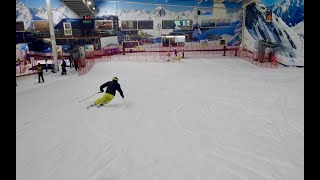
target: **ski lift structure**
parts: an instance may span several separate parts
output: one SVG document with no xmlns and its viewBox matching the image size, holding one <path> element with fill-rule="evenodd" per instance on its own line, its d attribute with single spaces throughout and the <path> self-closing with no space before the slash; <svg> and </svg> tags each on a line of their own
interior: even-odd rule
<svg viewBox="0 0 320 180">
<path fill-rule="evenodd" d="M 267 41 L 259 40 L 261 41 L 257 41 L 254 46 L 255 46 L 255 55 L 254 59 L 255 61 L 259 61 L 260 63 L 267 62 L 271 62 L 277 51 L 279 47 L 279 44 L 271 42 L 272 41 Z"/>
</svg>

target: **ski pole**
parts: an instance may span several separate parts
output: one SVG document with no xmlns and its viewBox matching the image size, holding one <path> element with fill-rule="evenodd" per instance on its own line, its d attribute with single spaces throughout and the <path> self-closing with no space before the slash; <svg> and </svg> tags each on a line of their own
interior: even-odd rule
<svg viewBox="0 0 320 180">
<path fill-rule="evenodd" d="M 83 102 L 83 101 L 88 99 L 94 96 L 99 93 L 101 92 L 98 92 L 94 94 L 78 102 L 78 103 Z"/>
</svg>

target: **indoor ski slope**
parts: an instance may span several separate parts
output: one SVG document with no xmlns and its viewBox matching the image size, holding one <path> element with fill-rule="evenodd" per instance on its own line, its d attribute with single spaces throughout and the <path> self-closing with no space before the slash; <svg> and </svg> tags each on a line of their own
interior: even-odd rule
<svg viewBox="0 0 320 180">
<path fill-rule="evenodd" d="M 59 74 L 44 74 L 45 83 L 34 84 L 37 80 L 35 75 L 27 77 L 17 78 L 16 137 L 16 180 L 300 180 L 304 179 L 304 68 L 292 68 L 264 69 L 240 59 L 215 59 L 184 60 L 180 63 L 164 63 L 119 61 L 101 62 L 95 65 L 88 74 L 80 77 L 71 69 L 66 77 Z M 117 92 L 115 99 L 105 107 L 86 109 L 87 105 L 102 95 L 100 94 L 80 103 L 79 101 L 97 92 L 101 84 L 112 79 L 113 76 L 117 76 L 125 95 L 125 102 Z"/>
</svg>

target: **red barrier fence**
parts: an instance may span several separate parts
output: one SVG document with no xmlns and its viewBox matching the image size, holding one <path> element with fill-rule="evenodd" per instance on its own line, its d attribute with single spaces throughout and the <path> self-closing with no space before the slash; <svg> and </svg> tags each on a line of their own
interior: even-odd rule
<svg viewBox="0 0 320 180">
<path fill-rule="evenodd" d="M 214 45 L 210 44 L 205 46 L 198 44 L 192 44 L 181 47 L 170 47 L 148 46 L 142 46 L 139 48 L 126 48 L 125 51 L 125 55 L 124 55 L 121 47 L 118 48 L 114 47 L 106 47 L 101 50 L 96 50 L 89 52 L 85 52 L 85 58 L 75 61 L 78 66 L 78 74 L 79 76 L 87 74 L 91 69 L 97 62 L 115 60 L 143 61 L 150 62 L 174 62 L 179 61 L 182 57 L 182 49 L 184 52 L 184 57 L 187 58 L 230 58 L 240 58 L 260 67 L 269 68 L 277 68 L 278 64 L 273 62 L 269 57 L 263 57 L 266 55 L 247 50 L 241 50 L 236 46 L 228 46 L 226 51 L 224 54 L 223 46 L 219 45 Z M 17 71 L 19 74 L 23 74 L 26 68 L 22 67 L 17 67 Z M 175 48 L 178 52 L 176 57 L 174 52 Z M 36 54 L 39 56 L 47 54 Z"/>
<path fill-rule="evenodd" d="M 84 59 L 76 60 L 75 63 L 77 63 L 78 67 L 78 74 L 79 76 L 87 74 L 90 71 L 94 64 L 95 64 L 98 62 L 104 61 L 108 61 L 110 60 L 112 55 L 114 55 L 119 54 L 119 50 L 118 48 L 110 47 L 106 47 L 101 50 L 95 50 L 90 52 L 86 52 L 85 54 L 85 58 Z"/>
<path fill-rule="evenodd" d="M 267 68 L 276 68 L 278 67 L 278 63 L 273 61 L 273 56 L 270 60 L 269 57 L 265 56 L 265 54 L 260 54 L 256 51 L 251 51 L 243 49 L 245 50 L 239 50 L 239 56 L 240 58 L 245 60 L 251 63 L 260 67 Z M 272 55 L 275 56 L 276 56 L 276 60 L 277 58 L 277 54 Z"/>
</svg>

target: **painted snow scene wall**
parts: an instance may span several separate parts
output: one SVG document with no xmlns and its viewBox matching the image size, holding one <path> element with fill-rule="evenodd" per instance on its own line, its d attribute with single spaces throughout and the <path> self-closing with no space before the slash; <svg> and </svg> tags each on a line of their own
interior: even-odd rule
<svg viewBox="0 0 320 180">
<path fill-rule="evenodd" d="M 255 2 L 251 4 L 246 7 L 246 16 L 244 32 L 244 38 L 243 47 L 250 50 L 254 51 L 257 47 L 257 42 L 259 40 L 272 43 L 278 46 L 276 49 L 278 56 L 278 62 L 286 65 L 295 66 L 304 66 L 304 0 L 263 0 L 261 3 Z M 272 11 L 272 20 L 269 22 L 267 22 L 266 15 L 267 11 Z"/>
<path fill-rule="evenodd" d="M 242 47 L 251 51 L 257 50 L 257 42 L 262 41 L 275 44 L 278 57 L 278 62 L 286 65 L 299 66 L 304 66 L 304 0 L 258 0 L 247 6 L 244 14 L 242 8 L 242 2 L 236 3 L 227 0 L 223 1 L 215 2 L 211 0 L 207 1 L 189 0 L 123 0 L 119 1 L 109 0 L 100 0 L 93 2 L 96 8 L 95 13 L 96 19 L 100 21 L 99 28 L 104 28 L 108 30 L 112 28 L 117 32 L 120 45 L 122 40 L 129 41 L 138 36 L 141 42 L 154 43 L 160 43 L 161 35 L 186 35 L 186 42 L 198 42 L 202 40 L 208 40 L 208 42 L 218 42 L 225 39 L 228 46 L 239 46 L 242 40 Z M 32 29 L 34 21 L 47 20 L 46 0 L 16 0 L 16 21 L 23 21 L 25 29 Z M 75 18 L 81 18 L 58 0 L 51 0 L 54 25 L 58 24 L 62 19 Z M 114 17 L 120 21 L 116 26 L 112 25 L 109 17 Z M 271 13 L 273 18 L 269 19 L 266 18 L 267 13 Z M 243 15 L 245 15 L 245 25 L 243 29 Z M 107 19 L 104 23 L 103 19 Z"/>
<path fill-rule="evenodd" d="M 16 21 L 23 21 L 25 29 L 28 30 L 32 28 L 34 20 L 35 21 L 48 20 L 47 11 L 46 0 L 16 0 Z M 53 17 L 53 21 L 54 25 L 58 24 L 62 19 L 67 18 L 78 18 L 80 17 L 58 0 L 51 0 L 51 5 Z"/>
<path fill-rule="evenodd" d="M 135 0 L 134 2 L 130 1 L 106 1 L 95 1 L 96 9 L 96 18 L 101 18 L 109 16 L 118 16 L 120 22 L 119 24 L 122 32 L 127 35 L 126 32 L 132 33 L 129 30 L 134 30 L 139 34 L 147 34 L 147 36 L 154 38 L 159 38 L 163 35 L 174 35 L 187 34 L 186 41 L 197 41 L 207 39 L 211 41 L 223 39 L 227 41 L 227 45 L 232 46 L 240 46 L 241 40 L 242 16 L 241 3 L 213 3 L 213 1 L 203 1 L 199 4 L 197 0 L 176 0 L 172 1 L 160 0 Z M 146 23 L 147 19 L 152 24 L 148 25 L 147 28 L 138 26 L 139 24 Z"/>
</svg>

